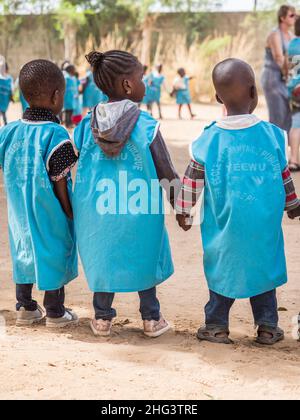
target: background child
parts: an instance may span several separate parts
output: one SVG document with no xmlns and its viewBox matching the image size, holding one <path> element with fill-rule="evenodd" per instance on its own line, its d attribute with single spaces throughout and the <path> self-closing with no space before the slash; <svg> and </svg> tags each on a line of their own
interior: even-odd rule
<svg viewBox="0 0 300 420">
<path fill-rule="evenodd" d="M 81 89 L 83 96 L 83 116 L 84 116 L 93 108 L 100 103 L 106 103 L 108 99 L 108 97 L 95 85 L 93 74 L 90 69 L 87 72 L 86 77 L 82 82 L 82 89 Z"/>
<path fill-rule="evenodd" d="M 150 81 L 151 79 L 150 74 L 147 74 L 148 68 L 148 66 L 144 66 L 143 69 L 143 81 L 145 85 L 145 94 L 143 99 L 141 103 L 142 104 L 146 105 L 147 109 L 147 110 L 151 115 L 152 113 L 152 106 L 150 100 L 149 87 L 150 89 Z"/>
<path fill-rule="evenodd" d="M 256 324 L 258 328 L 258 343 L 270 345 L 284 339 L 284 333 L 278 326 L 278 316 L 276 294 L 276 289 L 287 282 L 287 276 L 282 227 L 281 226 L 284 209 L 291 211 L 298 209 L 299 204 L 290 175 L 285 155 L 285 143 L 286 135 L 282 130 L 271 124 L 260 120 L 252 114 L 258 103 L 254 72 L 249 65 L 239 60 L 229 59 L 217 65 L 212 74 L 218 100 L 226 106 L 228 116 L 206 128 L 201 137 L 191 146 L 192 160 L 186 172 L 182 194 L 177 203 L 178 220 L 183 227 L 189 229 L 182 214 L 189 216 L 192 208 L 204 186 L 204 220 L 202 226 L 202 236 L 204 252 L 204 266 L 210 292 L 210 300 L 205 309 L 206 315 L 206 327 L 200 329 L 197 336 L 201 340 L 229 344 L 229 313 L 235 299 L 250 298 Z"/>
<path fill-rule="evenodd" d="M 45 60 L 35 60 L 25 65 L 21 70 L 19 79 L 20 87 L 30 106 L 24 113 L 23 119 L 10 124 L 0 130 L 0 164 L 3 170 L 8 203 L 8 215 L 11 251 L 13 263 L 13 277 L 16 284 L 17 304 L 17 325 L 29 325 L 42 319 L 44 314 L 32 298 L 32 290 L 34 282 L 38 289 L 45 291 L 44 304 L 47 316 L 46 325 L 50 327 L 62 327 L 79 322 L 76 314 L 64 308 L 64 286 L 77 276 L 77 257 L 73 223 L 73 215 L 70 199 L 72 188 L 70 172 L 77 159 L 67 131 L 59 125 L 57 117 L 63 106 L 65 86 L 63 74 L 55 64 Z"/>
<path fill-rule="evenodd" d="M 193 114 L 191 106 L 191 97 L 189 83 L 193 78 L 194 77 L 188 77 L 186 74 L 185 69 L 181 68 L 178 71 L 178 76 L 174 81 L 173 87 L 174 89 L 172 96 L 175 94 L 176 96 L 176 102 L 178 106 L 178 113 L 179 119 L 182 119 L 182 113 L 181 115 L 183 105 L 187 105 L 188 108 L 192 119 L 196 116 Z"/>
<path fill-rule="evenodd" d="M 64 118 L 63 118 L 65 126 L 68 128 L 73 128 L 72 118 L 75 106 L 75 101 L 78 94 L 78 89 L 76 77 L 76 70 L 74 65 L 69 64 L 65 66 L 64 74 L 65 80 L 65 86 L 66 84 L 64 99 L 64 113 L 63 111 Z"/>
<path fill-rule="evenodd" d="M 139 292 L 140 300 L 140 309 L 144 323 L 144 334 L 150 337 L 157 337 L 171 328 L 160 312 L 160 305 L 156 295 L 156 286 L 170 277 L 173 273 L 173 266 L 167 232 L 165 228 L 161 190 L 158 180 L 165 179 L 174 183 L 175 187 L 170 190 L 169 199 L 174 206 L 176 186 L 180 188 L 180 181 L 174 169 L 157 123 L 148 113 L 140 111 L 136 104 L 141 102 L 145 92 L 145 86 L 143 82 L 143 67 L 133 55 L 122 51 L 110 51 L 105 53 L 93 52 L 87 56 L 88 62 L 93 66 L 95 84 L 109 96 L 109 103 L 97 105 L 75 131 L 75 143 L 80 155 L 74 197 L 75 224 L 81 258 L 90 289 L 94 292 L 95 319 L 90 324 L 95 335 L 109 336 L 116 312 L 112 307 L 115 292 Z M 133 185 L 144 184 L 139 194 Z M 138 205 L 147 201 L 147 209 L 140 209 Z M 156 192 L 151 193 L 152 184 L 156 184 Z M 150 213 L 148 205 L 156 210 Z M 131 194 L 132 188 L 138 194 Z M 106 191 L 110 186 L 113 191 Z"/>
<path fill-rule="evenodd" d="M 149 90 L 148 88 L 149 101 L 151 108 L 152 111 L 153 107 L 154 102 L 157 105 L 159 113 L 159 119 L 162 119 L 161 101 L 161 97 L 162 87 L 164 86 L 165 82 L 165 76 L 162 74 L 163 70 L 163 65 L 159 63 L 151 73 L 150 75 L 149 82 Z"/>
<path fill-rule="evenodd" d="M 81 83 L 79 79 L 79 75 L 77 71 L 75 75 L 75 76 L 77 88 L 76 93 L 74 99 L 74 108 L 72 118 L 72 123 L 77 126 L 81 121 L 82 119 L 82 96 L 80 92 L 80 89 Z"/>
<path fill-rule="evenodd" d="M 6 113 L 8 109 L 10 101 L 12 100 L 13 86 L 13 84 L 11 78 L 7 73 L 7 66 L 5 58 L 2 56 L 0 56 L 0 115 L 5 126 L 7 124 L 7 120 Z"/>
</svg>

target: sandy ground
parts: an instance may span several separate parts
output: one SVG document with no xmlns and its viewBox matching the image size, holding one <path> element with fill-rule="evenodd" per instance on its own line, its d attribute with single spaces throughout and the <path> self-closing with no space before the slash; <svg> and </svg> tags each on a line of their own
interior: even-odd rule
<svg viewBox="0 0 300 420">
<path fill-rule="evenodd" d="M 98 339 L 92 336 L 88 324 L 89 319 L 92 315 L 92 297 L 82 273 L 67 289 L 67 305 L 75 310 L 80 316 L 79 328 L 56 332 L 48 331 L 43 324 L 33 328 L 15 328 L 14 287 L 11 278 L 11 266 L 8 247 L 5 197 L 1 180 L 0 201 L 1 208 L 0 267 L 0 314 L 3 318 L 0 324 L 0 399 L 205 399 L 298 399 L 300 395 L 300 344 L 292 337 L 293 320 L 300 308 L 299 289 L 300 267 L 300 223 L 285 220 L 284 225 L 290 281 L 288 286 L 279 290 L 279 305 L 287 310 L 281 313 L 281 325 L 286 329 L 286 340 L 272 348 L 263 348 L 253 343 L 254 332 L 252 317 L 248 301 L 237 302 L 232 312 L 232 336 L 236 344 L 228 347 L 197 342 L 195 333 L 204 320 L 203 311 L 208 295 L 201 262 L 202 256 L 199 228 L 195 227 L 188 233 L 181 232 L 170 216 L 167 221 L 173 251 L 176 274 L 158 290 L 164 315 L 172 322 L 174 329 L 161 338 L 152 341 L 143 337 L 138 309 L 138 300 L 136 294 L 118 295 L 115 302 L 118 313 L 112 337 L 108 339 Z M 196 106 L 197 121 L 176 121 L 174 117 L 175 107 L 166 107 L 162 130 L 167 141 L 176 166 L 182 175 L 188 161 L 188 144 L 199 135 L 204 125 L 221 114 L 220 108 L 212 106 Z M 258 115 L 265 117 L 265 109 L 259 109 Z M 300 192 L 300 175 L 295 181 Z M 35 293 L 41 303 L 43 295 Z M 12 111 L 15 116 L 18 110 L 16 105 Z"/>
</svg>

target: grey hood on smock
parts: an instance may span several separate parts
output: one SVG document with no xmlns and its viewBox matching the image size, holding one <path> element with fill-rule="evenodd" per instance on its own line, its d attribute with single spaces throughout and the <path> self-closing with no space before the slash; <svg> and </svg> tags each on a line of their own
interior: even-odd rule
<svg viewBox="0 0 300 420">
<path fill-rule="evenodd" d="M 125 100 L 121 101 L 104 104 L 100 104 L 93 109 L 92 113 L 91 126 L 93 135 L 96 142 L 107 156 L 112 157 L 119 156 L 130 137 L 138 119 L 140 114 L 140 110 L 136 104 L 129 100 Z"/>
</svg>

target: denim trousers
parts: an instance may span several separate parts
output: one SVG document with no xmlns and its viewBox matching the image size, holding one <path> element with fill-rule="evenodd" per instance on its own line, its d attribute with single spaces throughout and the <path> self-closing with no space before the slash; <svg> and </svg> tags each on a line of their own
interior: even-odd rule
<svg viewBox="0 0 300 420">
<path fill-rule="evenodd" d="M 156 293 L 156 289 L 155 287 L 148 290 L 139 292 L 140 304 L 140 312 L 143 320 L 154 320 L 158 321 L 160 318 L 160 304 L 157 298 Z M 95 312 L 95 319 L 111 320 L 116 317 L 116 310 L 112 308 L 112 306 L 115 295 L 114 293 L 96 292 L 94 295 L 93 303 Z"/>
<path fill-rule="evenodd" d="M 279 320 L 278 313 L 278 307 L 276 295 L 276 289 L 258 296 L 252 297 L 250 300 L 256 326 L 267 326 L 277 328 Z M 230 311 L 235 301 L 235 300 L 220 295 L 210 290 L 210 300 L 205 308 L 206 322 L 206 327 L 224 327 L 228 328 Z"/>
</svg>

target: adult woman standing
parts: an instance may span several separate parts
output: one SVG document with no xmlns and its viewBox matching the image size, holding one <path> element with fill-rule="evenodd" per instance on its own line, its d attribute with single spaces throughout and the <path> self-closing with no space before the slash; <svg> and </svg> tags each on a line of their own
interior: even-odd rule
<svg viewBox="0 0 300 420">
<path fill-rule="evenodd" d="M 265 95 L 269 111 L 270 122 L 289 132 L 291 125 L 291 112 L 289 104 L 288 93 L 286 82 L 288 74 L 288 65 L 287 52 L 289 44 L 293 37 L 291 30 L 294 26 L 296 18 L 296 11 L 294 7 L 286 5 L 282 5 L 278 12 L 278 28 L 274 30 L 268 35 L 266 48 L 265 63 L 262 78 L 262 85 Z"/>
</svg>

